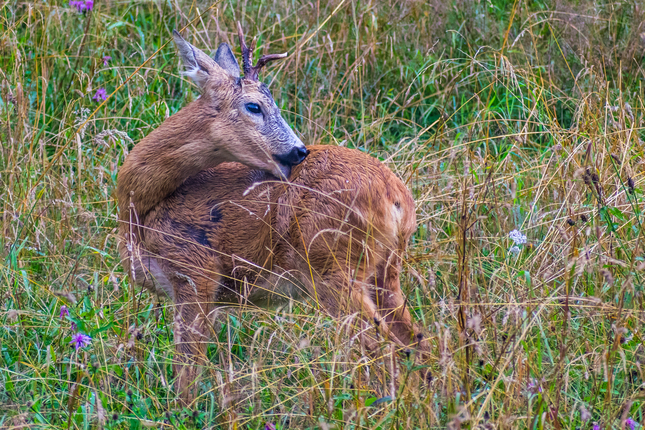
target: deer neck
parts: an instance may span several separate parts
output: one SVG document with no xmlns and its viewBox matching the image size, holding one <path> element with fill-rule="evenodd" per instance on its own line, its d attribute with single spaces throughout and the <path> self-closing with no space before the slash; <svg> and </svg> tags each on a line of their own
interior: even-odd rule
<svg viewBox="0 0 645 430">
<path fill-rule="evenodd" d="M 216 125 L 217 117 L 210 116 L 199 105 L 200 99 L 188 105 L 171 117 L 137 144 L 126 158 L 119 172 L 117 191 L 117 197 L 120 207 L 120 220 L 142 223 L 149 212 L 176 190 L 185 180 L 201 171 L 215 166 L 228 160 L 210 131 Z"/>
</svg>

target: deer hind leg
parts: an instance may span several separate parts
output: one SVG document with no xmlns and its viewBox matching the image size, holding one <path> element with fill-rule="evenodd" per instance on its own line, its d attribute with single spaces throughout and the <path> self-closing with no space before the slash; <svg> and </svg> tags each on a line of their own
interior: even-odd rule
<svg viewBox="0 0 645 430">
<path fill-rule="evenodd" d="M 428 360 L 428 346 L 421 329 L 414 322 L 407 306 L 407 301 L 401 289 L 400 279 L 401 259 L 397 254 L 390 252 L 377 261 L 375 268 L 364 268 L 356 277 L 352 284 L 351 292 L 354 311 L 360 311 L 364 318 L 374 321 L 380 333 L 386 336 L 401 348 L 406 349 L 412 348 L 418 350 L 422 359 Z"/>
<path fill-rule="evenodd" d="M 413 322 L 412 317 L 406 305 L 406 300 L 400 286 L 400 272 L 401 262 L 398 256 L 392 255 L 387 263 L 378 265 L 371 284 L 375 290 L 376 305 L 379 313 L 386 323 L 392 333 L 406 349 L 412 348 L 417 351 L 416 361 L 425 364 L 430 361 L 429 346 L 419 326 Z M 429 370 L 423 370 L 423 378 L 430 381 L 431 375 Z"/>
<path fill-rule="evenodd" d="M 336 317 L 351 314 L 357 314 L 362 321 L 361 326 L 363 332 L 361 336 L 362 342 L 371 353 L 376 353 L 379 347 L 375 335 L 367 329 L 372 326 L 383 336 L 400 346 L 404 346 L 390 329 L 389 325 L 382 315 L 374 299 L 374 287 L 361 280 L 360 276 L 356 279 L 351 279 L 348 274 L 340 270 L 333 270 L 318 278 L 314 285 L 309 285 L 309 295 L 316 301 L 330 314 Z"/>
<path fill-rule="evenodd" d="M 360 273 L 353 280 L 349 280 L 347 274 L 339 272 L 323 277 L 320 284 L 323 288 L 318 287 L 318 297 L 327 311 L 335 316 L 353 313 L 360 315 L 362 332 L 361 341 L 371 355 L 375 357 L 380 353 L 380 344 L 369 329 L 370 324 L 376 329 L 378 333 L 392 342 L 403 351 L 409 351 L 410 346 L 418 351 L 415 360 L 422 365 L 428 363 L 430 358 L 428 346 L 419 328 L 413 321 L 410 313 L 406 306 L 406 301 L 401 290 L 399 277 L 400 265 L 380 265 L 371 273 Z M 431 372 L 424 368 L 421 374 L 424 380 L 431 381 Z"/>
<path fill-rule="evenodd" d="M 175 360 L 174 370 L 177 378 L 176 387 L 182 402 L 188 406 L 198 395 L 198 381 L 202 370 L 207 362 L 206 351 L 210 328 L 209 317 L 214 307 L 214 291 L 209 287 L 215 284 L 213 280 L 203 276 L 190 276 L 175 272 L 173 279 L 176 309 L 174 320 L 174 335 L 177 354 Z"/>
<path fill-rule="evenodd" d="M 418 344 L 422 340 L 423 336 L 420 331 L 412 321 L 412 317 L 406 305 L 406 300 L 401 289 L 399 276 L 400 270 L 397 264 L 382 264 L 377 267 L 373 276 L 369 280 L 369 284 L 374 290 L 373 296 L 377 306 L 379 315 L 383 318 L 392 333 L 402 345 L 409 346 Z"/>
</svg>

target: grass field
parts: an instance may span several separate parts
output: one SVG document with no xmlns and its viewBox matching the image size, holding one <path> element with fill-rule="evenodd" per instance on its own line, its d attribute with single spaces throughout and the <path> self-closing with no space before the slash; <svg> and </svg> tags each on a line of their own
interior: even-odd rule
<svg viewBox="0 0 645 430">
<path fill-rule="evenodd" d="M 142 1 L 22 2 L 8 0 L 0 8 L 0 428 L 73 428 L 392 429 L 467 428 L 640 429 L 645 423 L 645 301 L 644 175 L 645 169 L 645 7 L 639 0 L 517 1 L 311 1 L 283 0 L 199 2 Z M 172 28 L 182 29 L 190 42 L 207 51 L 225 40 L 240 54 L 234 34 L 237 19 L 266 52 L 290 52 L 287 60 L 270 65 L 263 75 L 285 117 L 306 144 L 348 145 L 380 158 L 406 182 L 416 198 L 418 227 L 406 256 L 402 283 L 411 310 L 426 330 L 432 349 L 432 383 L 421 382 L 412 360 L 396 355 L 385 341 L 380 358 L 365 354 L 349 328 L 351 317 L 335 320 L 315 310 L 313 303 L 293 303 L 281 309 L 225 308 L 219 310 L 200 400 L 189 409 L 180 407 L 173 385 L 172 305 L 132 286 L 120 267 L 117 249 L 117 204 L 113 198 L 119 166 L 133 145 L 198 94 L 181 72 L 171 39 Z M 81 333 L 92 337 L 82 348 L 71 346 Z"/>
</svg>

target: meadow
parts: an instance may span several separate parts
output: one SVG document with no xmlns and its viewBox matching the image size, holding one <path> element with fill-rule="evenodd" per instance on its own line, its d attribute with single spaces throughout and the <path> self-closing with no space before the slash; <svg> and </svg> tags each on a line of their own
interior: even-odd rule
<svg viewBox="0 0 645 430">
<path fill-rule="evenodd" d="M 643 225 L 645 154 L 645 6 L 638 0 L 468 0 L 439 1 L 281 0 L 190 2 L 155 0 L 90 0 L 25 2 L 8 0 L 0 8 L 0 428 L 426 429 L 430 428 L 639 429 L 645 425 L 644 325 L 645 245 Z M 132 146 L 199 93 L 182 74 L 170 31 L 180 28 L 188 41 L 209 53 L 225 40 L 239 56 L 234 23 L 241 21 L 248 38 L 256 37 L 261 53 L 289 52 L 288 59 L 272 64 L 262 73 L 286 119 L 305 144 L 340 145 L 358 149 L 382 160 L 405 182 L 415 196 L 418 226 L 404 260 L 402 283 L 412 313 L 426 331 L 432 349 L 432 382 L 421 380 L 415 358 L 397 354 L 385 339 L 378 357 L 365 353 L 352 329 L 353 315 L 334 320 L 308 301 L 271 310 L 231 306 L 218 310 L 199 400 L 189 408 L 182 407 L 173 388 L 173 305 L 132 286 L 120 265 L 117 247 L 117 202 L 113 199 L 119 167 Z"/>
</svg>

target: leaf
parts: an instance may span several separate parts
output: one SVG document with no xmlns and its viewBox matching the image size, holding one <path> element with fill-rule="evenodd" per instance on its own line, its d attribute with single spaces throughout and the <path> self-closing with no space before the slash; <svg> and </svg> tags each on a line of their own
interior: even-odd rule
<svg viewBox="0 0 645 430">
<path fill-rule="evenodd" d="M 118 21 L 118 22 L 113 23 L 109 25 L 108 24 L 107 30 L 110 30 L 121 26 L 126 25 L 126 23 L 122 21 Z"/>
<path fill-rule="evenodd" d="M 113 371 L 117 376 L 122 377 L 123 375 L 123 369 L 120 365 L 116 365 L 116 364 L 110 366 L 111 371 Z"/>
<path fill-rule="evenodd" d="M 390 402 L 393 400 L 391 396 L 388 396 L 377 399 L 373 397 L 365 401 L 366 406 L 376 406 L 383 403 Z M 368 400 L 373 400 L 369 403 L 368 405 Z"/>
<path fill-rule="evenodd" d="M 94 336 L 95 335 L 103 332 L 108 330 L 114 326 L 114 322 L 111 322 L 106 325 L 98 328 L 98 329 L 91 331 L 90 335 Z"/>
<path fill-rule="evenodd" d="M 365 406 L 368 407 L 372 405 L 377 399 L 376 397 L 370 397 L 365 400 Z"/>
<path fill-rule="evenodd" d="M 617 208 L 613 207 L 612 208 L 608 208 L 609 213 L 610 213 L 622 221 L 626 220 L 625 219 L 625 215 Z"/>
<path fill-rule="evenodd" d="M 56 354 L 52 344 L 50 344 L 47 349 L 47 361 L 48 365 L 50 365 L 56 362 Z"/>
</svg>

